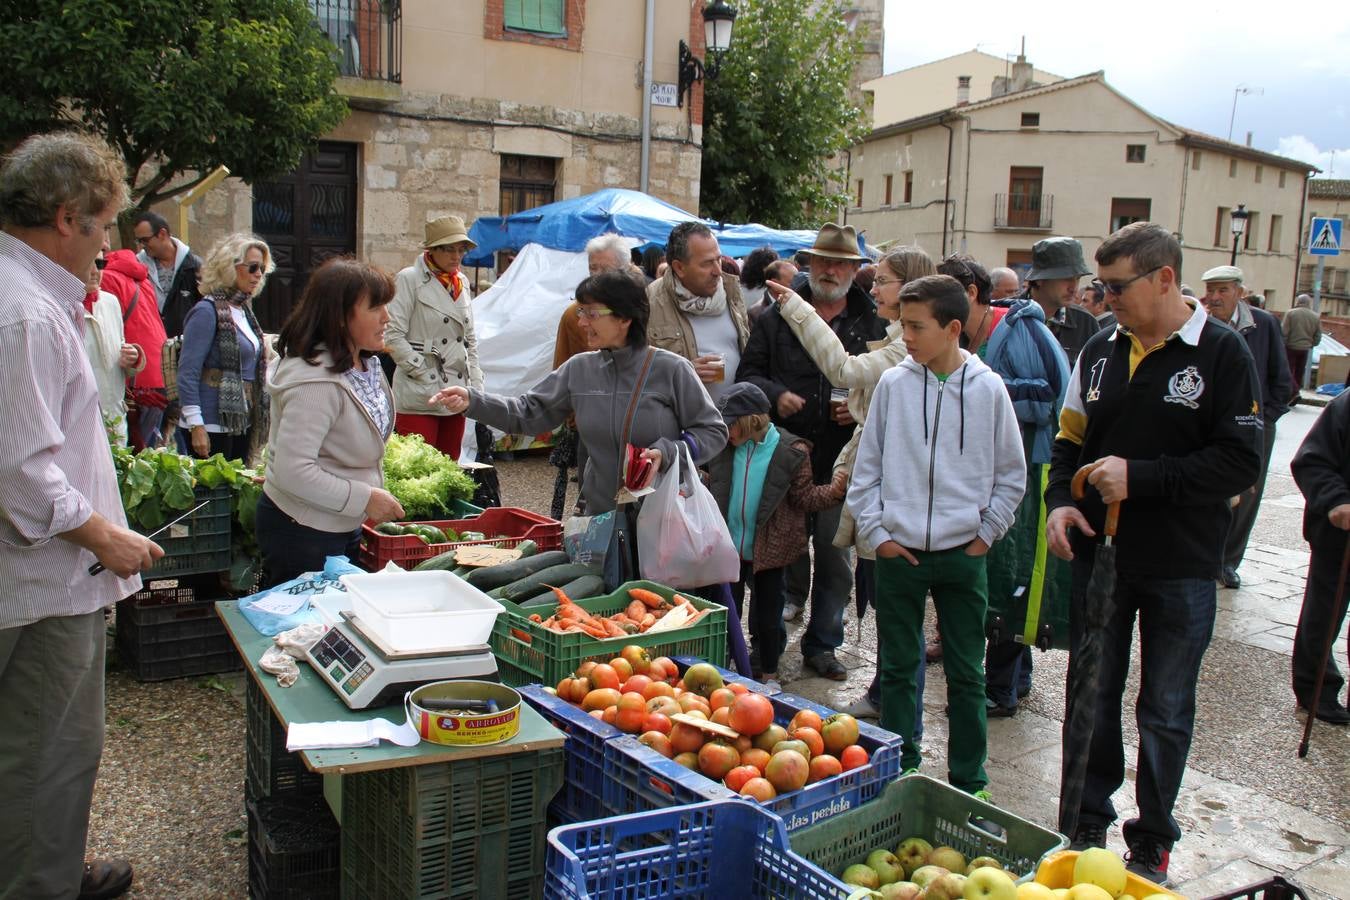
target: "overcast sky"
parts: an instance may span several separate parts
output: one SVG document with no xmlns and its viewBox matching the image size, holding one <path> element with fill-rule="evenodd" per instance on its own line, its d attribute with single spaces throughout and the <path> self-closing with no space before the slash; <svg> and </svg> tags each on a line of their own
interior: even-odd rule
<svg viewBox="0 0 1350 900">
<path fill-rule="evenodd" d="M 994 56 L 1015 55 L 1025 34 L 1028 60 L 1040 69 L 1068 78 L 1103 69 L 1108 83 L 1147 110 L 1174 123 L 1223 138 L 1228 135 L 1236 88 L 1240 85 L 1263 91 L 1238 97 L 1232 140 L 1241 144 L 1250 129 L 1256 148 L 1307 161 L 1338 178 L 1350 178 L 1350 2 L 1258 3 L 1248 0 L 1137 0 L 1129 4 L 1043 0 L 1035 4 L 975 0 L 954 4 L 886 0 L 885 73 L 977 48 Z"/>
</svg>

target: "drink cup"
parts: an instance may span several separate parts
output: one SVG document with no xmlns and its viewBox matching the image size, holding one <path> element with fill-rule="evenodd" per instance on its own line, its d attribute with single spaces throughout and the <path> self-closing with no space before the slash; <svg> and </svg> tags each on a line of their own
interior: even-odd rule
<svg viewBox="0 0 1350 900">
<path fill-rule="evenodd" d="M 725 354 L 715 353 L 713 354 L 705 354 L 706 358 L 705 363 L 714 370 L 711 380 L 712 383 L 722 383 L 725 379 Z"/>
</svg>

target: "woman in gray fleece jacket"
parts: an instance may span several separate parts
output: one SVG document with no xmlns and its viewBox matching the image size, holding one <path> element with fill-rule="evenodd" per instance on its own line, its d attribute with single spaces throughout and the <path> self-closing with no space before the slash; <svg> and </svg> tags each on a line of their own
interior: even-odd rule
<svg viewBox="0 0 1350 900">
<path fill-rule="evenodd" d="M 555 428 L 574 414 L 579 437 L 586 449 L 587 461 L 581 490 L 588 515 L 615 509 L 624 455 L 624 424 L 634 388 L 647 370 L 627 442 L 644 449 L 641 456 L 654 462 L 651 478 L 668 467 L 682 440 L 699 464 L 718 454 L 727 442 L 728 430 L 689 361 L 675 354 L 648 346 L 646 331 L 649 309 L 645 288 L 626 272 L 603 272 L 586 279 L 575 289 L 579 320 L 591 351 L 573 356 L 528 392 L 512 399 L 462 387 L 448 388 L 431 399 L 453 413 L 466 412 L 471 418 L 507 432 L 532 434 Z"/>
</svg>

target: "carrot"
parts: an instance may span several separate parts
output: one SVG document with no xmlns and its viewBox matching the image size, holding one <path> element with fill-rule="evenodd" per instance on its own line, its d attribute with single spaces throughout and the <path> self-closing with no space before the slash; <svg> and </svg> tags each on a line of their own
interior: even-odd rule
<svg viewBox="0 0 1350 900">
<path fill-rule="evenodd" d="M 542 617 L 538 613 L 529 615 L 529 620 L 536 623 L 542 623 L 543 621 Z"/>
<path fill-rule="evenodd" d="M 560 603 L 572 603 L 573 601 L 565 593 L 562 588 L 546 584 L 541 585 L 550 589 L 558 598 Z"/>
<path fill-rule="evenodd" d="M 643 603 L 647 607 L 652 609 L 659 608 L 665 601 L 657 594 L 649 590 L 638 588 L 631 588 L 628 592 L 632 598 Z"/>
<path fill-rule="evenodd" d="M 646 614 L 647 608 L 641 601 L 634 599 L 627 607 L 625 611 L 627 617 L 635 621 L 640 621 L 642 617 Z"/>
<path fill-rule="evenodd" d="M 612 636 L 603 626 L 592 624 L 581 624 L 581 629 L 592 636 L 602 640 L 607 639 Z"/>
<path fill-rule="evenodd" d="M 640 621 L 639 624 L 640 629 L 644 632 L 656 623 L 656 616 L 648 612 Z"/>
</svg>

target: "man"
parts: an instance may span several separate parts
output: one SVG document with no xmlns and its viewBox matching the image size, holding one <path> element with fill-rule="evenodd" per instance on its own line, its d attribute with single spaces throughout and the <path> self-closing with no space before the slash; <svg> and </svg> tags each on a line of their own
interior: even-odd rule
<svg viewBox="0 0 1350 900">
<path fill-rule="evenodd" d="M 166 220 L 156 212 L 146 211 L 137 216 L 134 227 L 135 240 L 141 249 L 136 258 L 153 274 L 157 289 L 157 304 L 167 337 L 174 337 L 182 333 L 183 319 L 200 297 L 198 286 L 201 274 L 202 260 L 191 252 L 190 248 L 172 235 Z"/>
<path fill-rule="evenodd" d="M 1095 279 L 1083 289 L 1083 308 L 1094 316 L 1100 329 L 1115 328 L 1116 320 L 1107 302 L 1106 292 L 1100 281 Z"/>
<path fill-rule="evenodd" d="M 1207 317 L 1204 306 L 1182 298 L 1177 279 L 1183 257 L 1179 243 L 1164 226 L 1138 221 L 1110 235 L 1097 251 L 1098 275 L 1110 297 L 1119 327 L 1090 338 L 1073 370 L 1060 421 L 1047 490 L 1047 538 L 1055 555 L 1072 560 L 1074 587 L 1070 673 L 1076 672 L 1085 624 L 1082 610 L 1107 503 L 1120 503 L 1115 555 L 1116 588 L 1105 604 L 1092 736 L 1088 746 L 1066 746 L 1065 753 L 1087 753 L 1086 778 L 1078 810 L 1060 810 L 1078 823 L 1072 834 L 1074 850 L 1103 845 L 1116 813 L 1110 797 L 1123 784 L 1125 768 L 1121 713 L 1136 617 L 1139 622 L 1141 683 L 1136 712 L 1140 742 L 1135 787 L 1139 815 L 1123 825 L 1129 871 L 1165 886 L 1171 846 L 1181 835 L 1172 811 L 1184 771 L 1194 725 L 1196 681 L 1215 623 L 1217 574 L 1229 517 L 1228 499 L 1255 483 L 1260 467 L 1260 393 L 1250 353 L 1237 333 Z M 1070 483 L 1080 466 L 1094 464 L 1085 500 L 1074 503 Z"/>
<path fill-rule="evenodd" d="M 731 373 L 736 372 L 749 336 L 749 325 L 738 276 L 722 272 L 719 243 L 707 226 L 697 221 L 681 223 L 671 230 L 666 247 L 668 270 L 647 288 L 650 310 L 648 337 L 652 346 L 673 352 L 689 360 L 715 405 L 732 382 Z"/>
<path fill-rule="evenodd" d="M 1312 297 L 1305 293 L 1297 296 L 1293 307 L 1282 317 L 1281 330 L 1285 345 L 1287 362 L 1292 381 L 1290 405 L 1296 403 L 1306 375 L 1309 352 L 1320 343 L 1322 335 L 1320 325 L 1320 315 L 1311 308 Z"/>
<path fill-rule="evenodd" d="M 991 301 L 998 301 L 1017 295 L 1021 288 L 1016 272 L 1006 267 L 997 267 L 989 272 L 991 283 Z"/>
<path fill-rule="evenodd" d="M 140 588 L 139 573 L 164 554 L 158 546 L 127 528 L 91 369 L 81 339 L 85 279 L 128 197 L 123 161 L 104 142 L 72 132 L 27 138 L 0 166 L 0 357 L 8 361 L 8 377 L 0 383 L 0 420 L 12 425 L 0 431 L 0 581 L 6 585 L 0 606 L 0 831 L 5 863 L 0 869 L 0 898 L 109 898 L 125 892 L 133 878 L 126 860 L 84 862 L 90 807 L 104 733 L 105 608 Z M 88 568 L 97 561 L 108 570 L 91 577 Z M 57 186 L 51 195 L 37 186 Z"/>
<path fill-rule="evenodd" d="M 812 443 L 811 460 L 815 483 L 830 482 L 834 461 L 853 433 L 854 422 L 844 403 L 831 411 L 831 387 L 774 306 L 758 318 L 736 374 L 736 381 L 749 381 L 762 388 L 774 406 L 773 421 Z M 797 618 L 810 594 L 811 617 L 800 647 L 807 667 L 823 677 L 841 682 L 848 674 L 834 654 L 844 639 L 843 614 L 853 583 L 849 550 L 833 546 L 842 505 L 816 514 L 809 523 L 815 563 L 814 584 L 810 575 L 810 560 L 805 552 L 787 572 L 785 622 Z M 799 292 L 836 333 L 847 353 L 867 353 L 867 342 L 884 338 L 886 323 L 876 313 L 872 299 L 852 281 L 863 259 L 853 227 L 826 223 L 820 230 L 809 253 L 809 279 Z"/>
<path fill-rule="evenodd" d="M 789 285 L 798 274 L 797 268 L 791 261 L 784 259 L 778 259 L 768 264 L 764 270 L 765 279 L 780 284 Z M 766 291 L 763 300 L 747 310 L 749 323 L 752 330 L 757 319 L 766 311 L 776 304 Z"/>
<path fill-rule="evenodd" d="M 1239 588 L 1242 582 L 1237 570 L 1241 564 L 1262 497 L 1270 459 L 1275 441 L 1277 420 L 1288 410 L 1291 382 L 1281 338 L 1279 324 L 1271 314 L 1250 306 L 1242 297 L 1242 271 L 1237 266 L 1225 265 L 1208 270 L 1203 276 L 1206 290 L 1204 304 L 1215 319 L 1234 328 L 1243 336 L 1252 355 L 1261 392 L 1261 410 L 1264 423 L 1264 444 L 1260 473 L 1254 487 L 1239 494 L 1227 533 L 1220 579 L 1226 588 Z"/>
<path fill-rule="evenodd" d="M 1071 237 L 1051 237 L 1038 242 L 1033 247 L 1033 264 L 1027 276 L 1027 296 L 1034 300 L 1044 312 L 1047 326 L 1067 355 L 1069 366 L 1073 365 L 1087 340 L 1100 329 L 1093 314 L 1074 303 L 1080 277 L 1091 274 L 1084 261 L 1081 244 Z"/>
</svg>

